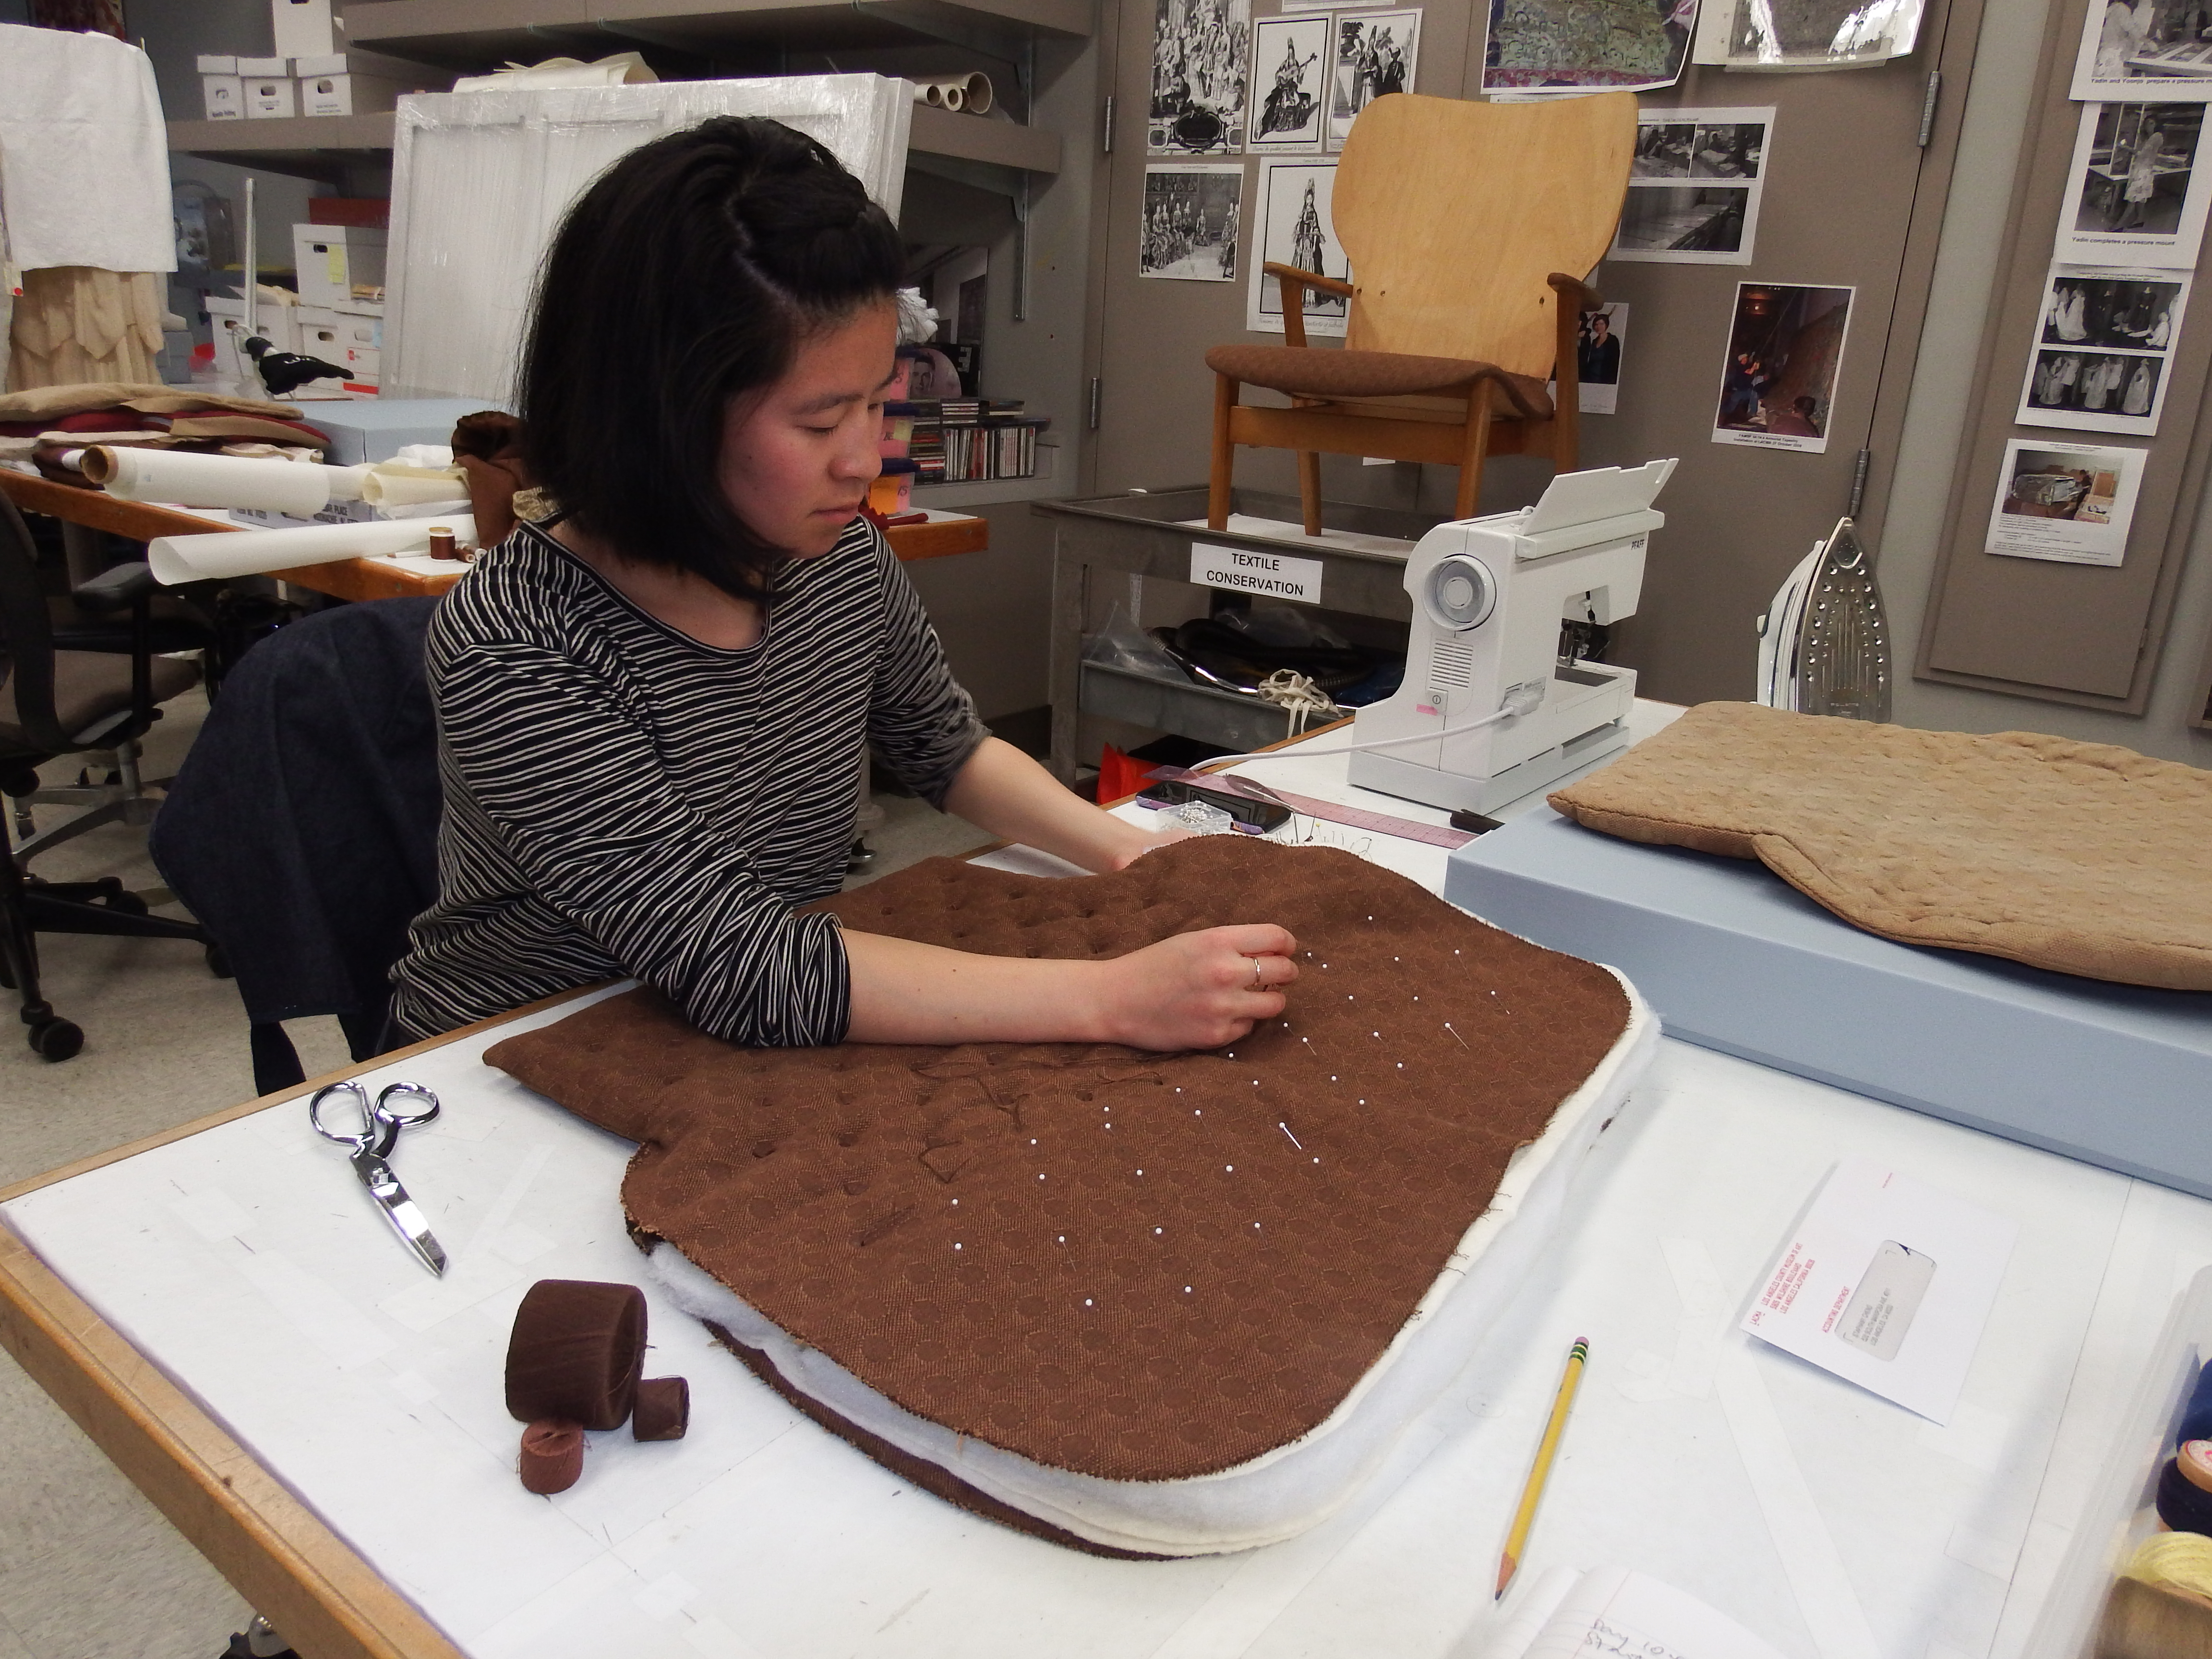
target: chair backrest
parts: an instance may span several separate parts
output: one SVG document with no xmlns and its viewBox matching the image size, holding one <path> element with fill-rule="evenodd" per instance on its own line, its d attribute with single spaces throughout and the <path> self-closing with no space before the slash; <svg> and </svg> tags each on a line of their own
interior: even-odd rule
<svg viewBox="0 0 2212 1659">
<path fill-rule="evenodd" d="M 1487 103 L 1405 94 L 1385 94 L 1361 111 L 1346 138 L 1333 190 L 1331 216 L 1356 285 L 1347 329 L 1346 347 L 1489 362 L 1514 373 L 1542 377 L 1551 373 L 1557 337 L 1551 273 L 1584 278 L 1607 251 L 1626 192 L 1636 131 L 1637 99 L 1619 92 L 1522 103 Z"/>
<path fill-rule="evenodd" d="M 54 702 L 54 641 L 51 619 L 37 567 L 36 550 L 28 530 L 12 502 L 0 495 L 0 674 L 12 684 L 17 720 L 27 741 L 40 750 L 54 754 L 67 753 L 76 746 L 58 726 Z"/>
</svg>

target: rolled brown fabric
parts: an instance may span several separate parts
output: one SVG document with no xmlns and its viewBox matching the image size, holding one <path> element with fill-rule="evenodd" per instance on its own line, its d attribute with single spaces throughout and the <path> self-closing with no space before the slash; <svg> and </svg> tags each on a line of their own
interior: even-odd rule
<svg viewBox="0 0 2212 1659">
<path fill-rule="evenodd" d="M 631 1420 L 634 1439 L 642 1442 L 682 1439 L 688 1427 L 689 1401 L 688 1380 L 680 1376 L 642 1380 L 638 1386 Z"/>
<path fill-rule="evenodd" d="M 582 1430 L 574 1423 L 550 1419 L 532 1423 L 522 1432 L 517 1469 L 525 1489 L 534 1494 L 549 1496 L 568 1489 L 580 1478 L 584 1463 L 585 1442 Z"/>
<path fill-rule="evenodd" d="M 507 1358 L 505 1382 L 507 1408 L 520 1421 L 560 1420 L 598 1431 L 617 1428 L 629 1416 L 638 1388 L 645 1348 L 647 1308 L 642 1293 L 633 1285 L 583 1281 L 544 1280 L 532 1285 L 519 1306 Z"/>
</svg>

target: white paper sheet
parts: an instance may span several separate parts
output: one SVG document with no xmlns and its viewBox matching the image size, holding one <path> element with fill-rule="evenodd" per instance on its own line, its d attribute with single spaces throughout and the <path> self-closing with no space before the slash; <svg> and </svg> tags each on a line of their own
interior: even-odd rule
<svg viewBox="0 0 2212 1659">
<path fill-rule="evenodd" d="M 1577 1659 L 1585 1653 L 1632 1655 L 1655 1659 L 1784 1659 L 1775 1648 L 1697 1598 L 1638 1571 L 1609 1567 L 1586 1573 L 1525 1650 L 1525 1659 Z"/>
<path fill-rule="evenodd" d="M 1741 1324 L 1745 1331 L 1941 1424 L 1948 1421 L 1958 1400 L 2019 1233 L 2014 1222 L 1929 1186 L 1875 1160 L 1855 1158 L 1837 1167 L 1783 1249 Z"/>
<path fill-rule="evenodd" d="M 460 513 L 448 518 L 356 523 L 157 538 L 149 543 L 149 562 L 155 579 L 165 586 L 229 578 L 358 557 L 427 550 L 431 526 L 441 524 L 453 530 L 457 543 L 471 545 L 476 538 L 472 516 Z"/>
</svg>

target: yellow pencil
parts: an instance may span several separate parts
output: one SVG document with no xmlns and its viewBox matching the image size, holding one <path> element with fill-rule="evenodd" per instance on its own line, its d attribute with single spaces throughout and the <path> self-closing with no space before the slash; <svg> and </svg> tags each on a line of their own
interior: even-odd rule
<svg viewBox="0 0 2212 1659">
<path fill-rule="evenodd" d="M 1501 1558 L 1495 1597 L 1501 1600 L 1514 1576 L 1533 1523 L 1588 1358 L 1588 1339 L 1578 1339 L 1571 1350 L 1553 1404 Z"/>
</svg>

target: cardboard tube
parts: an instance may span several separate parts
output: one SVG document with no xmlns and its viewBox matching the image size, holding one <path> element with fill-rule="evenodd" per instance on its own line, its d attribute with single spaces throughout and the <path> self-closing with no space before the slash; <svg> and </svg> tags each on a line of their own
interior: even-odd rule
<svg viewBox="0 0 2212 1659">
<path fill-rule="evenodd" d="M 148 561 L 155 580 L 166 585 L 224 579 L 362 556 L 427 551 L 431 520 L 407 520 L 163 537 L 149 542 Z M 473 520 L 464 514 L 439 518 L 462 542 L 474 541 Z"/>
<path fill-rule="evenodd" d="M 80 465 L 86 477 L 122 500 L 174 503 L 192 507 L 255 508 L 306 516 L 323 509 L 332 497 L 332 469 L 319 465 L 177 451 L 95 446 L 85 451 Z"/>
<path fill-rule="evenodd" d="M 362 499 L 375 506 L 406 506 L 430 502 L 465 501 L 468 489 L 459 471 L 401 470 L 372 465 L 362 481 Z"/>
<path fill-rule="evenodd" d="M 994 103 L 994 89 L 988 76 L 976 72 L 961 76 L 933 78 L 915 82 L 915 101 L 957 112 L 963 112 L 981 115 L 988 113 Z"/>
</svg>

